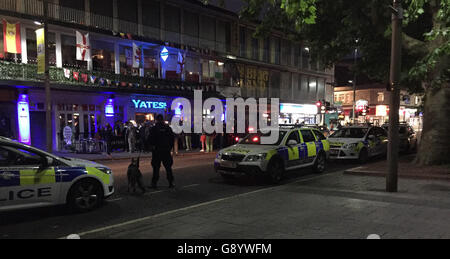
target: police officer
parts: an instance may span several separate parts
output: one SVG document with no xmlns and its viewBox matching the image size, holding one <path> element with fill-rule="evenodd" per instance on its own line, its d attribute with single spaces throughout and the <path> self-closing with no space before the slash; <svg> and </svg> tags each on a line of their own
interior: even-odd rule
<svg viewBox="0 0 450 259">
<path fill-rule="evenodd" d="M 169 182 L 169 189 L 174 187 L 173 183 L 174 179 L 172 171 L 173 159 L 171 153 L 174 143 L 174 134 L 172 130 L 169 126 L 164 123 L 163 115 L 158 115 L 156 118 L 156 125 L 151 128 L 149 138 L 149 144 L 153 147 L 152 156 L 152 164 L 153 170 L 152 187 L 156 188 L 159 177 L 159 173 L 160 167 L 162 162 L 166 170 L 168 182 Z"/>
</svg>

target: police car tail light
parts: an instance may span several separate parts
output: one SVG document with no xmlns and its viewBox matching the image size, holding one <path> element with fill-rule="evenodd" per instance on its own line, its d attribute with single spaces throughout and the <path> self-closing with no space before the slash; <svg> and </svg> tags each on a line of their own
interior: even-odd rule
<svg viewBox="0 0 450 259">
<path fill-rule="evenodd" d="M 235 137 L 235 141 L 238 142 L 239 142 L 239 137 Z"/>
<path fill-rule="evenodd" d="M 252 140 L 254 141 L 252 142 L 258 142 L 259 140 L 259 138 L 258 137 L 254 137 Z"/>
</svg>

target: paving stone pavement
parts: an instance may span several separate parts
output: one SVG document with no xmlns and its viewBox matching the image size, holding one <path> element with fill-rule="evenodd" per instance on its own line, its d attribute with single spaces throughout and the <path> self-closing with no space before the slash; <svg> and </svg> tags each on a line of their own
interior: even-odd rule
<svg viewBox="0 0 450 259">
<path fill-rule="evenodd" d="M 241 195 L 189 209 L 153 217 L 143 221 L 85 235 L 83 238 L 205 238 L 231 239 L 238 238 L 356 238 L 364 239 L 371 234 L 377 234 L 384 238 L 450 238 L 450 182 L 404 179 L 399 180 L 399 193 L 384 193 L 385 179 L 376 177 L 346 175 L 341 172 L 317 177 L 306 181 L 300 181 L 257 192 Z"/>
</svg>

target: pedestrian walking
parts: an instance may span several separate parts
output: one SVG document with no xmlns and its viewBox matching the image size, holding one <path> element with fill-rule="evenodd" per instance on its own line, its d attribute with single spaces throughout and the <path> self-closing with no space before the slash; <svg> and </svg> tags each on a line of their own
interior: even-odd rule
<svg viewBox="0 0 450 259">
<path fill-rule="evenodd" d="M 173 158 L 171 152 L 174 142 L 174 134 L 172 130 L 169 126 L 164 123 L 164 118 L 161 114 L 156 117 L 157 122 L 155 126 L 151 128 L 150 132 L 149 141 L 149 145 L 152 146 L 152 164 L 153 170 L 152 187 L 155 188 L 157 187 L 157 183 L 159 179 L 159 173 L 160 167 L 162 162 L 166 170 L 167 178 L 169 184 L 169 188 L 174 188 L 174 177 L 172 172 Z"/>
<path fill-rule="evenodd" d="M 207 134 L 206 135 L 206 153 L 212 152 L 213 150 L 214 144 L 213 146 L 215 135 L 215 133 L 209 133 Z"/>
<path fill-rule="evenodd" d="M 136 128 L 130 121 L 128 129 L 128 136 L 129 152 L 134 154 L 136 146 L 137 133 Z"/>
</svg>

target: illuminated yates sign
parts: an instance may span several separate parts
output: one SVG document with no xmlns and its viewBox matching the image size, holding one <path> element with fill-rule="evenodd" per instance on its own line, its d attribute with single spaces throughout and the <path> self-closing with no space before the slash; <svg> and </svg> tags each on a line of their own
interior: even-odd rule
<svg viewBox="0 0 450 259">
<path fill-rule="evenodd" d="M 132 99 L 132 103 L 134 104 L 134 108 L 137 109 L 163 109 L 167 108 L 167 103 L 165 102 L 144 101 L 138 99 Z"/>
</svg>

